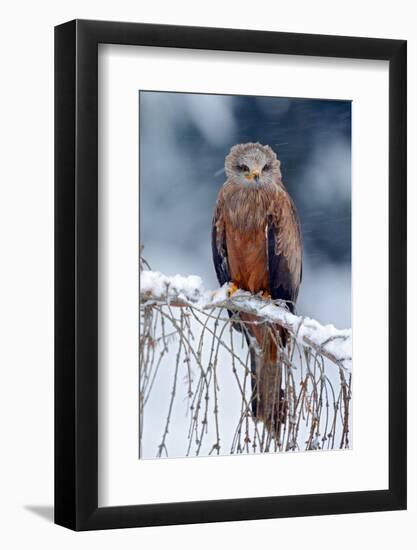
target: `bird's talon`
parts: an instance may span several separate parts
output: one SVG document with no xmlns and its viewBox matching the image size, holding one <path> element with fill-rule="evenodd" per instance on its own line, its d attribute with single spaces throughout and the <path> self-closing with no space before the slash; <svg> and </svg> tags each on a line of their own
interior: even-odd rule
<svg viewBox="0 0 417 550">
<path fill-rule="evenodd" d="M 228 290 L 228 296 L 230 297 L 240 288 L 233 282 L 232 282 L 229 287 Z"/>
</svg>

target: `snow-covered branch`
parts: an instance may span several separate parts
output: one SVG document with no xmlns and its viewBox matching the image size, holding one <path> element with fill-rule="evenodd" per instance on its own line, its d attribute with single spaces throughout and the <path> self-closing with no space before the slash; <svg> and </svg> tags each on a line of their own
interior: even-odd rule
<svg viewBox="0 0 417 550">
<path fill-rule="evenodd" d="M 230 295 L 230 288 L 227 284 L 216 290 L 205 290 L 201 278 L 195 275 L 170 277 L 147 269 L 141 263 L 140 286 L 140 419 L 140 453 L 142 457 L 143 427 L 154 430 L 155 418 L 148 424 L 143 419 L 161 409 L 160 393 L 154 389 L 172 379 L 171 389 L 156 451 L 157 456 L 169 455 L 168 442 L 172 430 L 176 430 L 176 440 L 184 435 L 186 443 L 185 455 L 264 452 L 349 448 L 351 421 L 351 330 L 338 330 L 332 325 L 323 325 L 314 319 L 290 313 L 285 303 L 239 290 Z M 289 334 L 286 347 L 281 348 L 275 363 L 262 363 L 259 349 L 255 338 L 243 337 L 253 332 L 249 328 L 265 323 L 265 334 L 279 345 L 282 326 Z M 182 390 L 187 404 L 187 420 L 185 425 L 178 420 L 176 401 Z"/>
<path fill-rule="evenodd" d="M 259 318 L 259 322 L 266 322 L 280 325 L 288 330 L 298 344 L 314 350 L 332 362 L 345 369 L 350 369 L 352 358 L 352 334 L 351 329 L 338 329 L 331 325 L 323 325 L 311 318 L 292 314 L 286 309 L 285 305 L 264 297 L 240 290 L 229 296 L 227 284 L 215 291 L 205 290 L 201 278 L 195 275 L 185 276 L 178 275 L 170 277 L 154 271 L 142 271 L 140 279 L 140 300 L 142 306 L 153 303 L 160 304 L 169 304 L 173 306 L 191 306 L 201 310 L 207 310 L 215 308 L 225 308 L 236 313 L 243 312 L 255 315 Z"/>
</svg>

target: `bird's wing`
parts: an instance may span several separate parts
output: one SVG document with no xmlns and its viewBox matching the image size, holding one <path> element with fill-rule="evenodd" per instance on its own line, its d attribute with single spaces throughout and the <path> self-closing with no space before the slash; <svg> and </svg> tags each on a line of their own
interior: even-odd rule
<svg viewBox="0 0 417 550">
<path fill-rule="evenodd" d="M 231 281 L 227 252 L 224 213 L 224 202 L 222 190 L 221 190 L 218 197 L 214 214 L 212 225 L 212 250 L 213 260 L 218 280 L 220 285 Z"/>
<path fill-rule="evenodd" d="M 266 229 L 270 291 L 272 299 L 286 300 L 290 311 L 294 311 L 294 304 L 297 298 L 302 276 L 302 252 L 301 235 L 297 213 L 294 204 L 287 193 L 280 192 L 274 202 L 271 214 L 269 215 Z"/>
</svg>

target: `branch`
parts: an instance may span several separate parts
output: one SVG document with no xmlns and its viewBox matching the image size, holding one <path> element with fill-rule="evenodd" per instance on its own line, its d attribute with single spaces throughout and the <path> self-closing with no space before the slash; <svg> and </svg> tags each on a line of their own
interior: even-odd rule
<svg viewBox="0 0 417 550">
<path fill-rule="evenodd" d="M 291 334 L 298 344 L 312 349 L 343 369 L 350 369 L 352 358 L 352 329 L 339 330 L 332 325 L 322 325 L 317 321 L 307 317 L 295 315 L 288 311 L 283 302 L 264 298 L 239 289 L 232 296 L 228 295 L 229 284 L 226 284 L 216 291 L 205 291 L 201 278 L 195 275 L 185 276 L 178 275 L 171 277 L 152 271 L 142 271 L 140 277 L 140 297 L 141 307 L 154 304 L 182 307 L 190 306 L 203 310 L 218 308 L 224 308 L 236 313 L 243 312 L 254 315 L 262 322 L 278 324 L 287 330 Z"/>
</svg>

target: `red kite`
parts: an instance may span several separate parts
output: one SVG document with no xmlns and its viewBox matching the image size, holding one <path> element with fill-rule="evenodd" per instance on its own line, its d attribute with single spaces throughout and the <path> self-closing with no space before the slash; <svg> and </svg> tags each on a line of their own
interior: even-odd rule
<svg viewBox="0 0 417 550">
<path fill-rule="evenodd" d="M 262 293 L 264 297 L 285 301 L 290 311 L 294 311 L 302 276 L 302 247 L 298 216 L 292 200 L 282 183 L 280 163 L 275 153 L 269 146 L 255 143 L 233 145 L 225 160 L 226 181 L 218 194 L 212 229 L 212 243 L 213 259 L 219 284 L 231 283 L 229 293 L 241 289 L 255 293 Z M 234 323 L 235 329 L 244 331 L 251 353 L 252 387 L 252 411 L 256 419 L 262 420 L 272 435 L 277 436 L 278 428 L 283 414 L 280 396 L 282 396 L 279 363 L 279 346 L 286 347 L 287 333 L 281 328 L 276 332 L 264 324 L 255 324 L 257 317 L 240 312 L 239 319 L 243 323 Z"/>
</svg>

